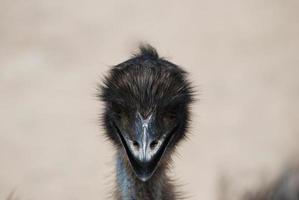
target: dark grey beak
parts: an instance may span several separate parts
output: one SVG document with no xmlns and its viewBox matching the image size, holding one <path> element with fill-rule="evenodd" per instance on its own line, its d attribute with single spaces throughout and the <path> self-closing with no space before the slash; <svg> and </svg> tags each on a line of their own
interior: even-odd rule
<svg viewBox="0 0 299 200">
<path fill-rule="evenodd" d="M 140 180 L 145 181 L 149 180 L 155 172 L 162 157 L 172 137 L 172 134 L 166 134 L 163 136 L 158 138 L 156 134 L 153 116 L 151 115 L 145 119 L 137 112 L 135 123 L 134 139 L 129 138 L 125 138 L 121 133 L 119 129 L 118 130 L 119 135 L 122 143 L 125 149 L 130 162 L 132 168 L 136 175 Z"/>
<path fill-rule="evenodd" d="M 147 181 L 153 175 L 162 156 L 163 152 L 161 152 L 161 145 L 164 139 L 162 138 L 157 138 L 155 131 L 154 120 L 152 115 L 148 116 L 145 120 L 138 112 L 137 114 L 135 124 L 135 135 L 134 140 L 126 141 L 128 145 L 129 152 L 127 152 L 133 169 L 136 175 L 139 179 L 143 181 Z"/>
</svg>

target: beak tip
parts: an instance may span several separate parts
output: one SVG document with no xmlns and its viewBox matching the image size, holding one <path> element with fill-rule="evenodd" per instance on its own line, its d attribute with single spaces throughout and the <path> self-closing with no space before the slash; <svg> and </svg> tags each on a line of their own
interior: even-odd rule
<svg viewBox="0 0 299 200">
<path fill-rule="evenodd" d="M 141 181 L 145 182 L 150 178 L 143 177 L 140 178 Z"/>
<path fill-rule="evenodd" d="M 140 175 L 137 175 L 137 178 L 143 182 L 145 182 L 149 180 L 152 176 L 152 174 L 144 174 Z"/>
</svg>

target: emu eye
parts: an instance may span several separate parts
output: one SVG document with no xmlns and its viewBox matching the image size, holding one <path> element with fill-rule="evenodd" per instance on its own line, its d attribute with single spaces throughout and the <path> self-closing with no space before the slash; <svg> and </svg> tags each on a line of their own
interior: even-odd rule
<svg viewBox="0 0 299 200">
<path fill-rule="evenodd" d="M 117 115 L 120 117 L 123 113 L 124 112 L 122 106 L 118 104 L 114 103 L 112 103 L 111 106 L 112 111 Z"/>
<path fill-rule="evenodd" d="M 164 114 L 163 119 L 163 120 L 165 123 L 169 123 L 174 122 L 177 118 L 177 113 L 175 112 L 168 112 Z"/>
</svg>

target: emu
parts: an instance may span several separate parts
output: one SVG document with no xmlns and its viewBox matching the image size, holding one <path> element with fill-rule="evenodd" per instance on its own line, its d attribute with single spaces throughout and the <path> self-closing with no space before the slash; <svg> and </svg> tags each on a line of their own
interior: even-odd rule
<svg viewBox="0 0 299 200">
<path fill-rule="evenodd" d="M 102 123 L 105 130 L 105 134 L 116 148 L 116 186 L 114 194 L 114 199 L 121 200 L 174 200 L 180 198 L 180 193 L 176 191 L 171 179 L 167 176 L 166 172 L 170 168 L 171 156 L 179 142 L 185 138 L 190 119 L 190 107 L 193 100 L 193 88 L 187 78 L 187 73 L 180 67 L 160 57 L 155 49 L 149 45 L 141 45 L 138 53 L 128 60 L 113 67 L 105 78 L 99 89 L 99 97 L 104 103 L 105 108 L 102 114 Z"/>
</svg>

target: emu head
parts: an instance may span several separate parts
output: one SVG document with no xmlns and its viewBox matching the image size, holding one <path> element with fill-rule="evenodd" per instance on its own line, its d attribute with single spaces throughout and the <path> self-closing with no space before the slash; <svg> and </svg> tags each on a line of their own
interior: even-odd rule
<svg viewBox="0 0 299 200">
<path fill-rule="evenodd" d="M 167 61 L 159 57 L 155 49 L 150 46 L 141 46 L 139 54 L 124 62 L 113 67 L 105 78 L 103 85 L 100 86 L 100 92 L 99 96 L 105 104 L 105 110 L 102 117 L 104 125 L 106 129 L 106 134 L 113 142 L 125 155 L 137 177 L 143 181 L 147 181 L 161 164 L 161 160 L 165 159 L 172 151 L 177 144 L 185 135 L 189 119 L 189 108 L 192 101 L 192 88 L 186 78 L 186 72 L 176 65 Z"/>
</svg>

